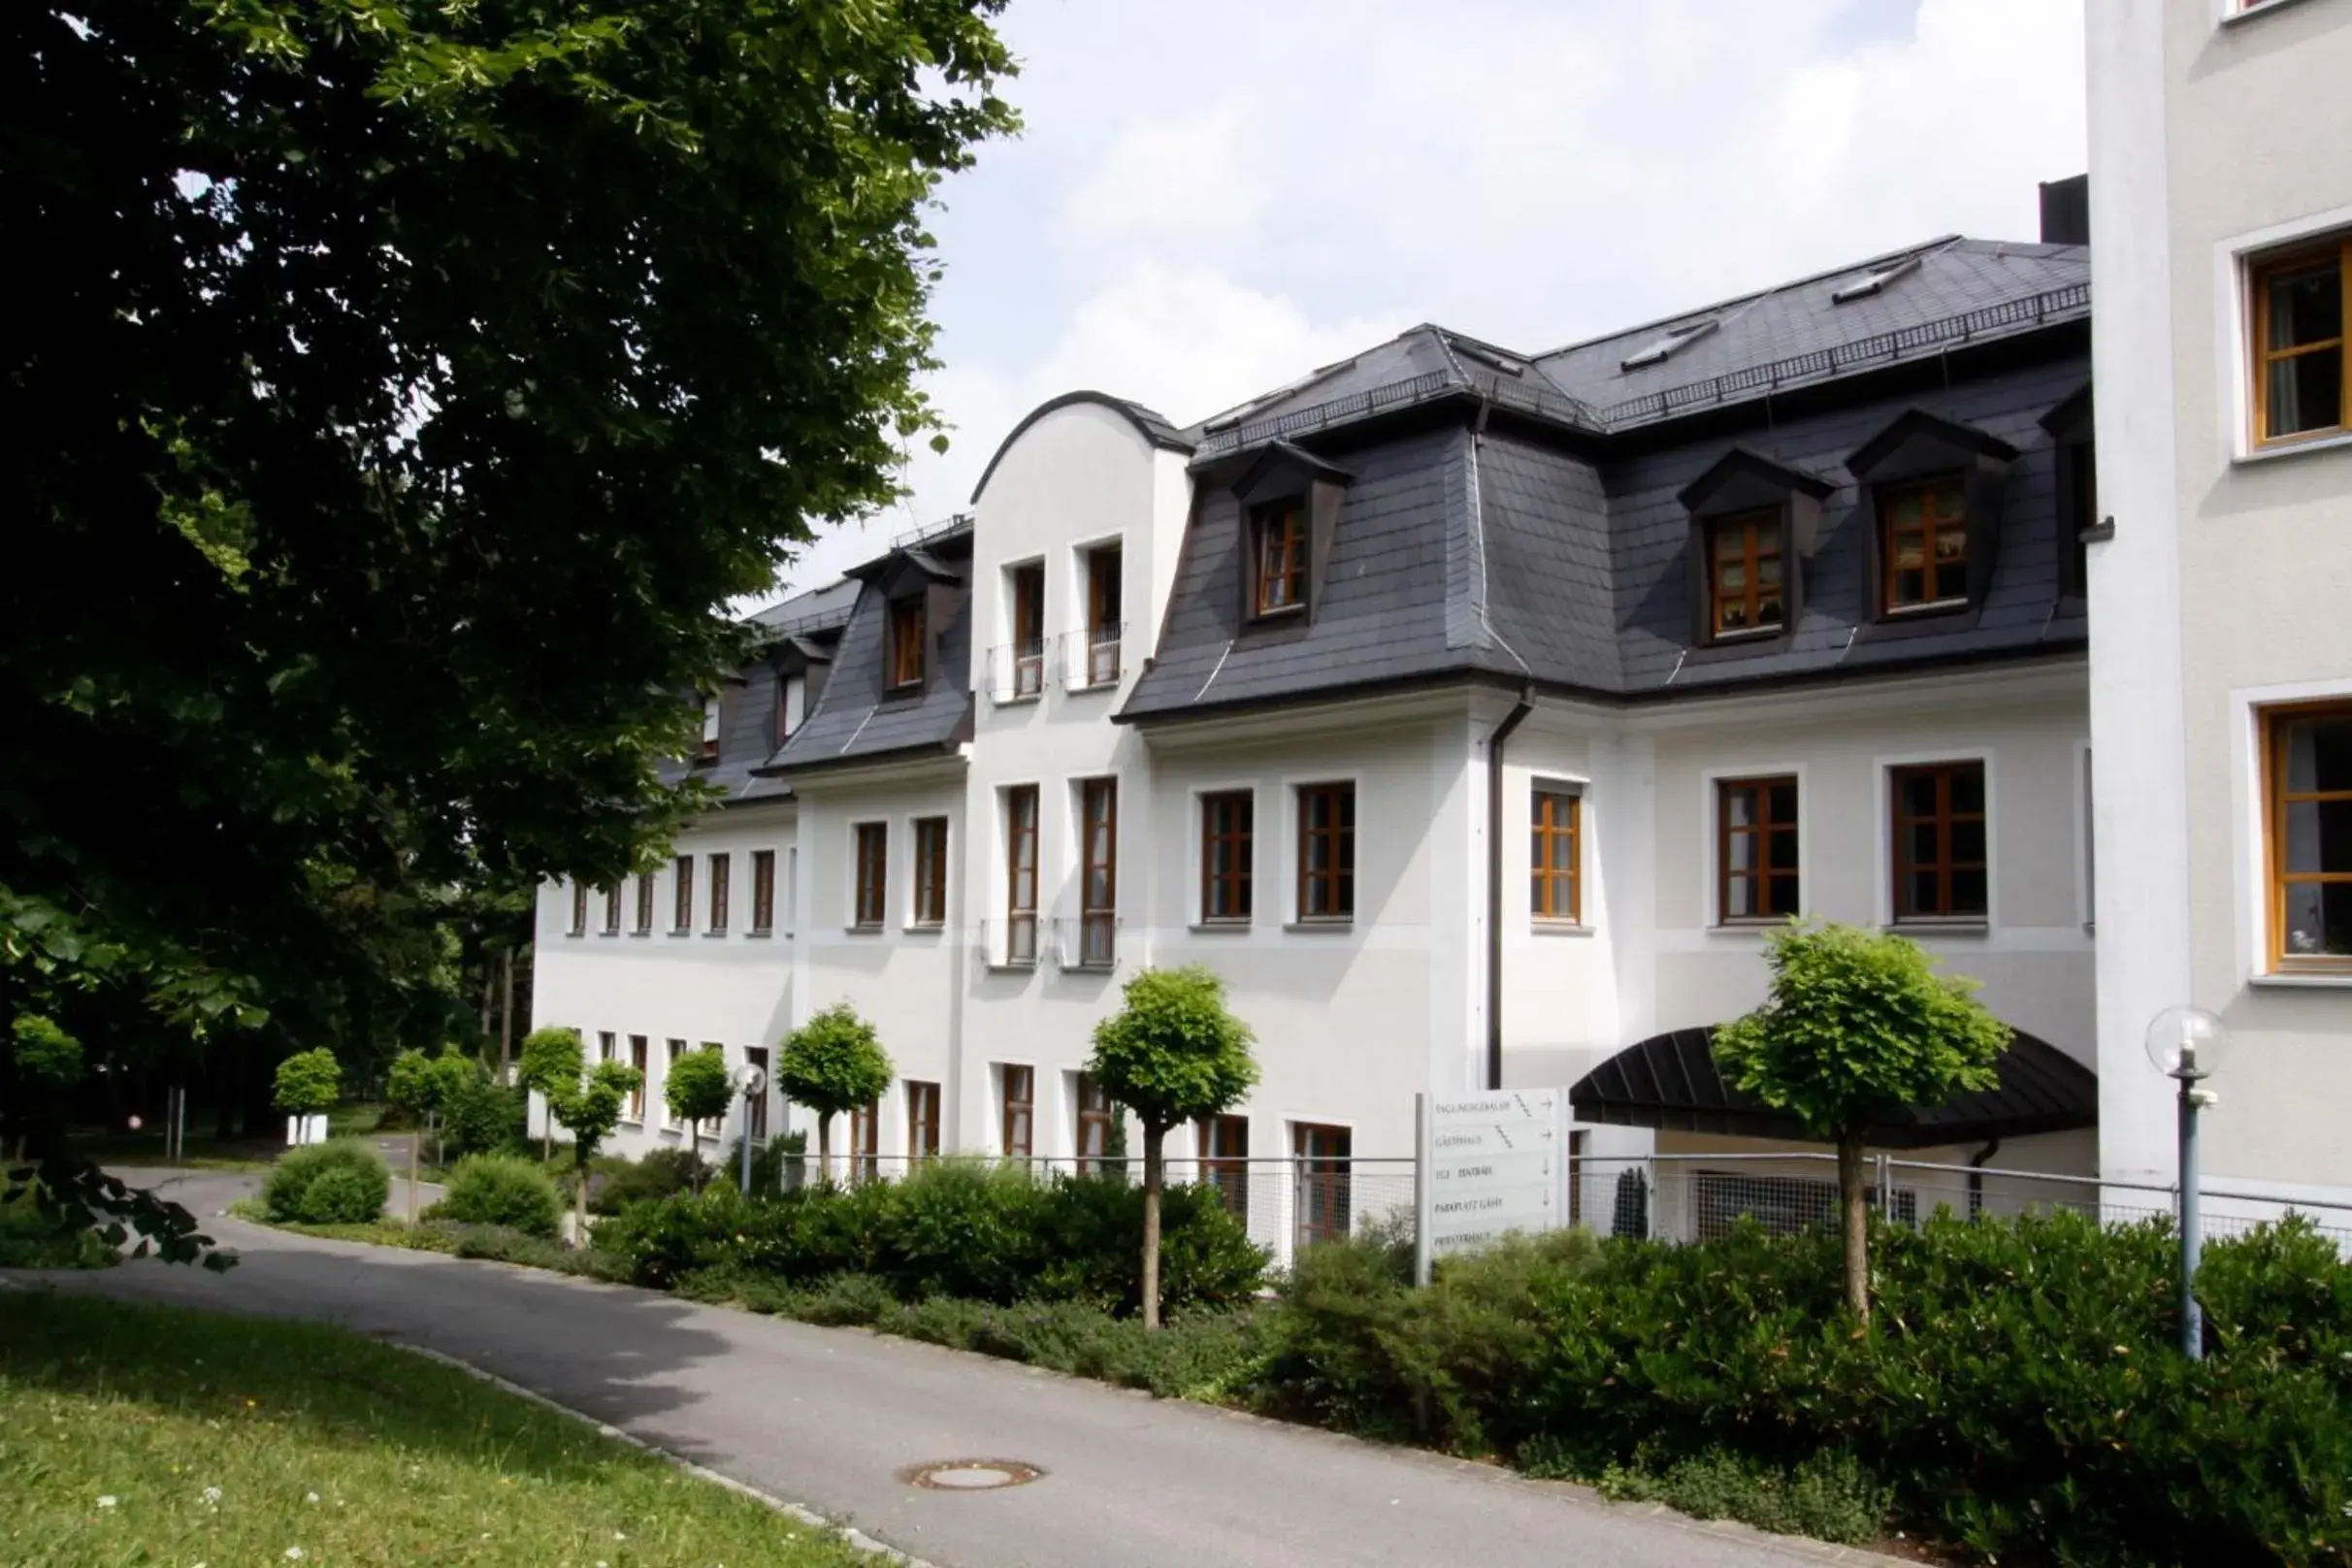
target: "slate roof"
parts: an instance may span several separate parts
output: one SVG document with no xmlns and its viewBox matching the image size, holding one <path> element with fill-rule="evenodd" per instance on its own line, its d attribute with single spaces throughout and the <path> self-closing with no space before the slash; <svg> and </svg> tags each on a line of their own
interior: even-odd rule
<svg viewBox="0 0 2352 1568">
<path fill-rule="evenodd" d="M 1693 1028 L 1657 1035 L 1614 1054 L 1569 1089 L 1569 1098 L 1579 1121 L 1731 1136 L 1803 1140 L 1807 1135 L 1795 1117 L 1772 1110 L 1721 1081 L 1712 1055 L 1713 1028 Z M 2014 1030 L 2011 1044 L 1994 1063 L 2001 1082 L 1994 1090 L 1962 1094 L 1934 1107 L 1895 1107 L 1874 1119 L 1866 1140 L 1876 1147 L 1913 1149 L 2093 1127 L 2098 1125 L 2097 1075 L 2058 1048 L 2032 1035 Z"/>
<path fill-rule="evenodd" d="M 1154 721 L 1412 679 L 1496 677 L 1627 699 L 1966 659 L 2078 649 L 2088 637 L 2081 601 L 2063 596 L 2056 454 L 2042 417 L 2088 383 L 2088 253 L 2086 248 L 1944 239 L 1539 356 L 1524 356 L 1425 325 L 1198 427 L 1193 508 L 1160 645 L 1119 717 Z M 2016 447 L 2001 495 L 1995 572 L 1969 613 L 1878 625 L 1866 584 L 1869 524 L 1847 458 L 1911 410 L 1972 426 L 1991 448 Z M 1690 515 L 1679 496 L 1736 446 L 1814 476 L 1823 510 L 1797 623 L 1786 636 L 1724 647 L 1696 646 Z M 1253 628 L 1241 616 L 1242 508 L 1226 487 L 1250 452 L 1287 440 L 1352 470 L 1311 623 Z M 1698 319 L 1718 323 L 1655 365 L 1622 362 Z M 1840 304 L 1834 294 L 1880 274 L 1883 286 Z"/>
<path fill-rule="evenodd" d="M 931 575 L 942 568 L 959 572 L 968 564 L 972 533 L 968 517 L 946 528 L 926 532 L 853 572 L 854 605 L 841 631 L 830 673 L 814 706 L 784 746 L 763 761 L 758 771 L 769 785 L 815 768 L 946 750 L 969 736 L 972 717 L 969 582 L 959 582 L 952 590 L 953 608 L 942 627 L 932 629 L 932 652 L 922 688 L 911 696 L 884 690 L 888 600 L 882 583 L 895 561 L 917 562 Z"/>
</svg>

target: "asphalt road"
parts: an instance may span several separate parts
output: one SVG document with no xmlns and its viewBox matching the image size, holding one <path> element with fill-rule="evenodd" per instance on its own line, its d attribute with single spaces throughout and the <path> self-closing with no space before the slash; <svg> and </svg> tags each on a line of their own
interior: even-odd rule
<svg viewBox="0 0 2352 1568">
<path fill-rule="evenodd" d="M 166 1194 L 189 1206 L 243 1261 L 226 1275 L 142 1261 L 104 1271 L 37 1276 L 61 1290 L 326 1322 L 455 1356 L 738 1481 L 812 1508 L 945 1568 L 1249 1568 L 1315 1564 L 1577 1568 L 1784 1568 L 1792 1562 L 1889 1562 L 1875 1555 L 1691 1521 L 1660 1510 L 1606 1504 L 1581 1488 L 1520 1480 L 1488 1467 L 1383 1447 L 1177 1401 L 1161 1401 L 1016 1365 L 854 1330 L 819 1328 L 520 1268 L 294 1236 L 213 1216 L 254 1178 L 195 1174 L 170 1179 Z M 1045 1471 L 1030 1485 L 981 1493 L 924 1490 L 898 1479 L 905 1466 L 966 1457 L 1016 1458 Z"/>
</svg>

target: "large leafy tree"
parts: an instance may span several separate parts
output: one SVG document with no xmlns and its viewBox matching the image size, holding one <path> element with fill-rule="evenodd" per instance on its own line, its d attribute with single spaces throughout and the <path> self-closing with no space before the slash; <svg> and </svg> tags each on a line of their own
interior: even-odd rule
<svg viewBox="0 0 2352 1568">
<path fill-rule="evenodd" d="M 12 751 L 0 787 L 0 1025 L 70 989 L 120 1021 L 160 1017 L 180 1035 L 289 1041 L 452 1001 L 444 889 L 523 889 L 553 873 L 617 879 L 699 802 L 658 771 L 687 738 L 689 692 L 709 688 L 744 650 L 725 604 L 767 584 L 813 521 L 851 515 L 888 500 L 902 443 L 935 424 L 913 379 L 930 362 L 926 206 L 939 179 L 1013 119 L 995 92 L 1010 62 L 990 25 L 999 0 L 29 0 L 0 10 L 0 192 L 23 309 L 0 341 L 0 473 L 12 568 L 0 576 L 0 715 Z"/>
<path fill-rule="evenodd" d="M 1226 1008 L 1223 981 L 1206 966 L 1142 970 L 1124 986 L 1122 1010 L 1096 1025 L 1089 1070 L 1114 1100 L 1135 1111 L 1144 1133 L 1144 1199 L 1141 1278 L 1142 1320 L 1149 1330 L 1160 1326 L 1160 1201 L 1164 1184 L 1164 1137 L 1171 1128 L 1188 1121 L 1217 1114 L 1239 1102 L 1258 1080 L 1252 1030 Z"/>
<path fill-rule="evenodd" d="M 1725 1080 L 1770 1107 L 1795 1115 L 1811 1135 L 1837 1145 L 1847 1303 L 1864 1322 L 1870 1311 L 1864 1158 L 1867 1132 L 1876 1120 L 1901 1108 L 1937 1106 L 1957 1094 L 1997 1088 L 1996 1061 L 2011 1042 L 2011 1031 L 1975 998 L 1976 981 L 1941 973 L 1939 963 L 1907 938 L 1832 923 L 1790 925 L 1773 935 L 1766 957 L 1774 979 L 1765 1004 L 1715 1032 L 1713 1050 Z"/>
</svg>

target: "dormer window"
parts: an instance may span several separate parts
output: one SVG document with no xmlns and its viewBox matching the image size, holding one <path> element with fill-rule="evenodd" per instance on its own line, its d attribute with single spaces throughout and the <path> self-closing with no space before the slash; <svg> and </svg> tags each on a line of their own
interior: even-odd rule
<svg viewBox="0 0 2352 1568">
<path fill-rule="evenodd" d="M 717 696 L 703 699 L 701 736 L 696 762 L 698 767 L 708 767 L 718 762 L 720 751 L 721 702 Z"/>
<path fill-rule="evenodd" d="M 888 606 L 886 687 L 894 694 L 920 688 L 925 678 L 926 608 L 924 598 L 918 595 L 896 601 Z"/>
<path fill-rule="evenodd" d="M 1963 604 L 1968 596 L 1969 534 L 1966 491 L 1962 476 L 1953 474 L 1918 482 L 1881 487 L 1878 495 L 1883 572 L 1883 604 L 1888 613 Z"/>
<path fill-rule="evenodd" d="M 1256 613 L 1262 617 L 1300 611 L 1305 604 L 1309 541 L 1305 498 L 1292 495 L 1256 507 L 1253 517 L 1257 570 Z"/>
<path fill-rule="evenodd" d="M 791 671 L 778 675 L 774 744 L 780 746 L 800 728 L 805 716 L 807 686 L 807 675 L 800 671 Z"/>
<path fill-rule="evenodd" d="M 1784 572 L 1784 530 L 1781 509 L 1775 507 L 1709 519 L 1705 525 L 1709 594 L 1709 624 L 1712 636 L 1718 638 L 1778 631 L 1785 624 Z"/>
</svg>

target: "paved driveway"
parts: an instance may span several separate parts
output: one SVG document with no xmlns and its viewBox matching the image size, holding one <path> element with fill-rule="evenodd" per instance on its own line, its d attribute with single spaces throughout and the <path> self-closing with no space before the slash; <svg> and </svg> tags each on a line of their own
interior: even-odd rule
<svg viewBox="0 0 2352 1568">
<path fill-rule="evenodd" d="M 196 1174 L 170 1180 L 166 1194 L 188 1205 L 244 1261 L 226 1276 L 143 1261 L 101 1272 L 41 1276 L 68 1290 L 327 1322 L 454 1356 L 721 1473 L 843 1520 L 944 1568 L 1253 1568 L 1311 1564 L 1576 1568 L 1782 1568 L 1794 1562 L 1888 1560 L 1601 1502 L 1578 1488 L 1521 1481 L 1492 1469 L 1143 1395 L 863 1331 L 819 1328 L 525 1269 L 299 1237 L 212 1216 L 253 1179 Z M 1014 1458 L 1043 1468 L 1045 1478 L 1017 1488 L 966 1494 L 919 1489 L 896 1478 L 910 1464 L 972 1456 Z"/>
</svg>

